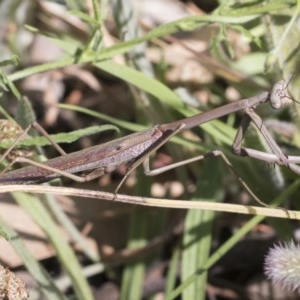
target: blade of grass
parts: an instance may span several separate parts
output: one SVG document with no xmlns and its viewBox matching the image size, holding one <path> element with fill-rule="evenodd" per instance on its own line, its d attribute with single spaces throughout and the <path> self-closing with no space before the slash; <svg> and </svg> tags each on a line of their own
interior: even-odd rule
<svg viewBox="0 0 300 300">
<path fill-rule="evenodd" d="M 124 300 L 128 299 L 137 300 L 142 299 L 142 290 L 145 276 L 146 264 L 144 260 L 139 260 L 132 263 L 127 264 L 124 270 L 122 278 L 121 293 L 120 300 Z M 130 219 L 128 242 L 127 248 L 130 249 L 140 248 L 147 245 L 148 241 L 147 234 L 147 222 L 149 211 L 145 209 L 141 209 L 133 212 Z M 150 194 L 150 186 L 149 177 L 148 179 L 142 176 L 137 176 L 139 179 L 139 184 L 136 184 L 136 193 L 139 193 L 142 188 L 144 194 L 146 189 Z"/>
<path fill-rule="evenodd" d="M 62 209 L 60 205 L 57 203 L 56 199 L 51 196 L 52 195 L 47 195 L 46 202 L 47 200 L 47 206 L 48 208 L 55 217 L 57 221 L 61 224 L 65 231 L 69 234 L 72 241 L 91 261 L 95 262 L 99 262 L 100 258 L 99 253 L 90 248 L 90 246 L 86 239 L 70 219 Z"/>
<path fill-rule="evenodd" d="M 166 298 L 168 298 L 170 293 L 174 290 L 176 283 L 177 275 L 178 271 L 178 267 L 180 258 L 181 250 L 178 244 L 173 250 L 171 261 L 169 265 L 169 268 L 167 274 L 167 280 L 165 290 L 165 294 Z"/>
<path fill-rule="evenodd" d="M 52 278 L 42 266 L 37 261 L 25 245 L 23 241 L 17 233 L 0 217 L 0 227 L 5 233 L 8 237 L 8 242 L 12 245 L 16 252 L 22 260 L 27 269 L 33 277 L 39 284 L 39 288 L 45 297 L 50 300 L 65 300 L 67 299 L 60 290 L 59 291 Z"/>
<path fill-rule="evenodd" d="M 56 250 L 56 252 L 67 273 L 68 273 L 72 280 L 74 291 L 78 299 L 87 299 L 85 300 L 93 299 L 93 296 L 85 277 L 82 272 L 82 269 L 73 251 L 65 239 L 61 235 L 54 221 L 43 205 L 42 206 L 41 200 L 34 196 L 24 193 L 13 193 L 14 198 L 21 207 L 26 210 L 26 211 L 41 228 L 45 233 L 53 246 Z"/>
<path fill-rule="evenodd" d="M 283 208 L 262 207 L 247 205 L 223 203 L 213 203 L 205 201 L 202 202 L 189 200 L 178 200 L 133 196 L 121 194 L 117 194 L 117 196 L 113 193 L 106 192 L 95 190 L 73 188 L 49 186 L 45 185 L 0 185 L 0 194 L 20 191 L 29 193 L 44 194 L 51 193 L 57 195 L 63 195 L 92 198 L 102 201 L 115 201 L 123 203 L 128 203 L 142 206 L 153 207 L 160 207 L 178 209 L 191 209 L 206 210 L 222 212 L 236 213 L 250 215 L 265 216 L 279 218 L 300 220 L 300 211 L 281 209 Z M 295 193 L 300 185 L 300 180 L 295 180 L 285 191 L 287 193 L 281 193 L 282 196 L 288 197 Z"/>
<path fill-rule="evenodd" d="M 229 239 L 217 250 L 212 254 L 203 266 L 191 275 L 180 285 L 172 292 L 167 300 L 173 299 L 177 297 L 191 284 L 199 277 L 204 276 L 212 265 L 214 264 L 225 254 L 243 237 L 256 225 L 262 221 L 266 216 L 254 216 L 239 230 Z M 287 188 L 277 197 L 271 201 L 271 205 L 279 205 L 299 188 L 299 181 L 296 181 Z"/>
<path fill-rule="evenodd" d="M 181 31 L 190 31 L 206 24 L 214 22 L 229 24 L 242 24 L 250 21 L 256 18 L 256 15 L 251 15 L 234 17 L 220 16 L 207 15 L 205 16 L 194 16 L 185 18 L 169 23 L 160 26 L 152 30 L 148 33 L 141 37 L 133 39 L 129 41 L 119 43 L 111 47 L 103 49 L 100 53 L 91 51 L 82 56 L 78 63 L 86 63 L 104 60 L 126 52 L 135 46 L 146 41 L 156 38 L 158 38 Z M 36 66 L 21 70 L 7 76 L 7 80 L 12 82 L 38 73 L 61 68 L 71 65 L 76 61 L 73 56 L 71 57 L 66 57 L 57 61 Z M 72 53 L 76 53 L 77 49 L 77 45 L 72 46 L 72 44 L 68 44 L 68 52 Z M 61 43 L 61 39 L 55 39 L 60 43 Z"/>
<path fill-rule="evenodd" d="M 189 210 L 185 221 L 185 225 L 183 243 L 182 266 L 181 276 L 183 282 L 199 269 L 203 267 L 208 259 L 210 254 L 212 235 L 212 227 L 215 215 L 215 213 L 209 211 Z M 219 160 L 209 159 L 204 161 L 200 173 L 196 191 L 193 197 L 199 201 L 219 202 L 223 196 L 221 185 L 221 177 L 219 165 Z M 206 275 L 199 277 L 183 291 L 182 298 L 185 300 L 192 299 L 205 300 Z"/>
<path fill-rule="evenodd" d="M 49 135 L 55 143 L 70 143 L 74 142 L 83 137 L 94 134 L 102 132 L 109 130 L 114 130 L 118 132 L 120 130 L 116 126 L 112 125 L 104 125 L 100 126 L 92 126 L 82 129 L 76 130 L 66 133 L 61 133 Z M 29 136 L 22 140 L 15 146 L 19 147 L 38 146 L 44 146 L 52 144 L 43 136 L 33 137 Z M 14 142 L 15 138 L 11 139 L 2 139 L 0 142 L 0 149 L 6 149 Z"/>
</svg>

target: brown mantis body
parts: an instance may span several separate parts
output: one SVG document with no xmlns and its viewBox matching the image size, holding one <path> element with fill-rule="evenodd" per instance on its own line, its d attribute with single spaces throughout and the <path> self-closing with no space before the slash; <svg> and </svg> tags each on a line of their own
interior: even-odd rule
<svg viewBox="0 0 300 300">
<path fill-rule="evenodd" d="M 179 132 L 205 123 L 233 112 L 242 111 L 246 112 L 243 122 L 237 133 L 233 146 L 234 153 L 290 167 L 295 173 L 300 174 L 300 167 L 295 164 L 300 162 L 300 157 L 294 156 L 289 157 L 284 154 L 267 130 L 259 116 L 252 109 L 263 103 L 269 102 L 274 109 L 278 109 L 291 102 L 284 89 L 284 81 L 279 81 L 274 87 L 271 93 L 264 92 L 257 96 L 228 104 L 218 108 L 173 122 L 154 126 L 154 127 L 140 132 L 134 133 L 118 139 L 99 145 L 51 159 L 42 163 L 35 162 L 24 158 L 19 158 L 15 161 L 27 162 L 33 165 L 5 173 L 0 176 L 0 184 L 28 184 L 44 182 L 61 176 L 65 176 L 80 182 L 88 181 L 107 173 L 111 172 L 121 165 L 128 164 L 128 171 L 118 186 L 115 192 L 117 192 L 120 187 L 132 170 L 142 163 L 144 164 L 145 175 L 155 175 L 178 166 L 202 159 L 206 155 L 202 155 L 155 170 L 149 170 L 149 158 L 150 154 L 167 142 L 173 136 Z M 241 147 L 242 140 L 244 139 L 245 132 L 251 120 L 260 130 L 273 152 L 273 154 Z M 91 171 L 90 173 L 84 176 L 79 176 L 75 173 Z M 213 151 L 209 154 L 220 155 L 220 151 Z M 63 150 L 58 146 L 55 147 L 63 154 Z M 5 157 L 12 147 L 4 154 Z"/>
</svg>

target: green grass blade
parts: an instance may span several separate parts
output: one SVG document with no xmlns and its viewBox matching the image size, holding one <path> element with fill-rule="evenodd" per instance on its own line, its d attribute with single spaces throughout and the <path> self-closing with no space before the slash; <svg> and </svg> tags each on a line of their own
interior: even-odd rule
<svg viewBox="0 0 300 300">
<path fill-rule="evenodd" d="M 119 131 L 117 127 L 113 125 L 103 125 L 101 126 L 92 126 L 82 129 L 76 130 L 66 133 L 61 133 L 50 135 L 51 139 L 58 144 L 63 143 L 70 143 L 74 142 L 83 137 L 94 134 L 106 131 L 111 130 Z M 17 148 L 25 146 L 25 147 L 32 146 L 42 146 L 51 145 L 50 141 L 46 138 L 42 136 L 36 137 L 29 137 L 29 136 L 21 141 L 15 146 L 19 147 Z M 0 149 L 6 149 L 14 142 L 15 138 L 13 139 L 5 139 L 0 141 Z"/>
<path fill-rule="evenodd" d="M 112 61 L 103 61 L 98 63 L 94 64 L 98 68 L 107 72 L 127 82 L 132 84 L 153 96 L 159 99 L 164 99 L 164 102 L 172 107 L 183 108 L 184 106 L 179 96 L 175 93 L 169 88 L 165 85 L 156 79 L 146 75 L 141 72 L 127 66 L 116 63 Z"/>
<path fill-rule="evenodd" d="M 180 253 L 181 253 L 179 245 L 178 247 L 177 245 L 173 251 L 171 260 L 168 271 L 167 276 L 167 280 L 165 290 L 165 294 L 167 300 L 171 292 L 174 288 L 176 283 L 178 266 L 180 259 Z"/>
<path fill-rule="evenodd" d="M 210 211 L 189 210 L 185 222 L 183 245 L 182 266 L 182 280 L 183 282 L 199 269 L 203 268 L 210 255 L 212 236 L 212 227 L 215 213 Z M 223 195 L 221 187 L 221 174 L 219 166 L 220 161 L 213 159 L 208 159 L 203 162 L 194 198 L 200 201 L 205 201 L 218 202 L 222 199 Z M 183 291 L 182 299 L 187 300 L 192 299 L 205 300 L 206 275 L 199 277 Z"/>
<path fill-rule="evenodd" d="M 27 269 L 33 277 L 38 282 L 40 290 L 47 299 L 52 300 L 66 300 L 66 298 L 61 291 L 59 291 L 52 278 L 47 272 L 37 261 L 25 245 L 23 241 L 17 233 L 0 217 L 0 227 L 5 233 L 9 237 L 8 241 L 13 247 L 16 252 L 22 260 L 25 265 Z"/>
<path fill-rule="evenodd" d="M 244 16 L 218 16 L 212 15 L 187 17 L 173 22 L 162 25 L 152 30 L 143 36 L 126 42 L 122 42 L 111 47 L 103 49 L 100 53 L 96 52 L 85 53 L 79 62 L 84 63 L 93 62 L 107 59 L 126 52 L 133 48 L 135 46 L 146 41 L 183 31 L 190 31 L 206 24 L 217 22 L 217 23 L 228 24 L 243 24 L 256 18 L 258 16 L 252 14 Z M 36 66 L 21 70 L 9 75 L 7 79 L 12 82 L 29 76 L 35 74 L 68 66 L 74 63 L 74 57 L 67 57 L 57 61 Z M 74 54 L 78 48 L 74 45 L 73 50 L 71 44 L 68 44 L 68 51 Z"/>
<path fill-rule="evenodd" d="M 87 258 L 94 262 L 99 262 L 100 260 L 99 253 L 90 248 L 90 244 L 87 241 L 87 240 L 82 234 L 79 230 L 70 219 L 68 215 L 63 211 L 61 207 L 58 203 L 55 198 L 48 194 L 47 199 L 47 206 L 56 219 L 62 226 L 66 232 L 70 235 L 70 238 L 74 244 L 76 244 L 81 251 L 85 254 Z"/>
<path fill-rule="evenodd" d="M 142 290 L 144 281 L 146 266 L 146 260 L 139 260 L 132 263 L 127 264 L 124 270 L 122 278 L 122 283 L 120 300 L 125 300 L 129 299 L 134 300 L 138 300 L 142 298 Z M 142 247 L 146 246 L 148 242 L 147 237 L 147 220 L 149 215 L 147 209 L 140 209 L 132 213 L 130 220 L 128 242 L 127 246 L 129 249 L 133 249 Z M 149 178 L 145 178 L 145 176 L 139 176 L 139 184 L 136 185 L 136 193 L 139 193 L 139 190 L 143 190 L 143 193 L 149 193 L 150 186 L 149 183 Z M 141 173 L 141 170 L 138 171 Z"/>
<path fill-rule="evenodd" d="M 198 276 L 204 276 L 208 269 L 214 264 L 225 254 L 243 237 L 256 225 L 260 222 L 266 217 L 263 216 L 256 216 L 252 218 L 239 230 L 216 251 L 210 257 L 201 269 L 198 269 L 195 273 L 190 276 L 179 286 L 172 292 L 168 299 L 169 300 L 174 299 L 178 296 L 191 284 L 196 280 Z M 299 189 L 300 185 L 300 180 L 296 180 L 290 185 L 271 202 L 272 205 L 276 206 L 280 205 L 283 201 L 289 197 Z"/>
<path fill-rule="evenodd" d="M 45 233 L 55 249 L 58 256 L 66 271 L 72 280 L 74 291 L 78 299 L 87 299 L 85 300 L 93 299 L 92 293 L 88 284 L 82 272 L 82 268 L 79 264 L 77 259 L 73 251 L 65 239 L 61 235 L 60 231 L 58 229 L 56 224 L 41 202 L 42 201 L 35 196 L 23 193 L 14 193 L 13 195 L 16 200 L 21 207 L 26 210 L 34 220 L 41 228 Z"/>
</svg>

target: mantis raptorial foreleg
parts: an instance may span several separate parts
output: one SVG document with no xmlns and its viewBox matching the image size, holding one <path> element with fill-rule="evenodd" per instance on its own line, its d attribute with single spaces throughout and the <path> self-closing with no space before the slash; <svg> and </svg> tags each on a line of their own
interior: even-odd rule
<svg viewBox="0 0 300 300">
<path fill-rule="evenodd" d="M 183 130 L 185 126 L 184 122 L 183 124 L 181 124 L 167 135 L 157 143 L 152 146 L 149 150 L 140 157 L 136 159 L 131 163 L 127 169 L 126 174 L 125 174 L 115 190 L 115 194 L 117 194 L 117 192 L 133 170 L 137 168 L 138 166 L 146 161 L 150 162 L 149 161 L 149 156 L 155 151 L 170 140 L 171 138 L 179 132 Z M 145 171 L 144 174 L 149 176 Z"/>
<path fill-rule="evenodd" d="M 300 175 L 300 166 L 296 165 L 300 162 L 300 156 L 288 156 L 283 152 L 275 141 L 270 133 L 267 129 L 262 119 L 251 109 L 245 109 L 245 114 L 243 117 L 241 125 L 239 128 L 233 143 L 233 152 L 238 155 L 243 156 L 247 156 L 270 163 L 281 165 L 288 167 L 297 174 Z M 242 142 L 245 138 L 245 134 L 249 126 L 251 121 L 252 121 L 259 130 L 265 140 L 268 144 L 273 153 L 268 153 L 250 148 L 242 147 Z"/>
</svg>

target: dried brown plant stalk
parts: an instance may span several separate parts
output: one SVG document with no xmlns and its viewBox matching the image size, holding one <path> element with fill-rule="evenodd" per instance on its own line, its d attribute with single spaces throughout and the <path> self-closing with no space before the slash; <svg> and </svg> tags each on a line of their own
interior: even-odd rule
<svg viewBox="0 0 300 300">
<path fill-rule="evenodd" d="M 4 266 L 0 265 L 0 299 L 3 300 L 24 300 L 29 299 L 29 295 L 22 280 L 18 277 L 14 276 L 16 275 L 8 269 L 3 267 Z"/>
</svg>

